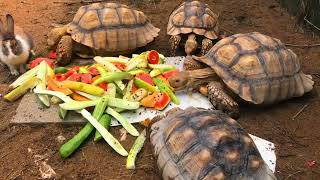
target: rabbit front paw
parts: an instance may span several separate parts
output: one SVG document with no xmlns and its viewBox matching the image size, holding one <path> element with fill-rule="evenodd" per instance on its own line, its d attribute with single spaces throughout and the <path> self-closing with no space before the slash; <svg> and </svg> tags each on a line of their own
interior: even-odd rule
<svg viewBox="0 0 320 180">
<path fill-rule="evenodd" d="M 9 66 L 10 71 L 11 75 L 16 76 L 20 75 L 19 74 L 18 70 L 13 66 Z"/>
</svg>

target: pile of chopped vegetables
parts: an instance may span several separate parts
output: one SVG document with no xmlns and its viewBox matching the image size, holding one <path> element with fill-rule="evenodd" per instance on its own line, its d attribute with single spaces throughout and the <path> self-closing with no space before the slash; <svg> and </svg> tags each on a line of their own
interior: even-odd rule
<svg viewBox="0 0 320 180">
<path fill-rule="evenodd" d="M 62 158 L 66 158 L 70 156 L 92 132 L 96 129 L 94 141 L 97 141 L 103 138 L 112 148 L 122 156 L 128 156 L 127 167 L 134 168 L 134 160 L 136 155 L 141 148 L 145 139 L 145 132 L 139 134 L 135 127 L 131 125 L 127 119 L 120 114 L 122 111 L 138 109 L 141 106 L 162 110 L 171 102 L 177 104 L 181 103 L 168 83 L 168 77 L 175 75 L 177 71 L 175 67 L 171 65 L 164 64 L 164 56 L 160 54 L 154 50 L 139 54 L 135 54 L 130 58 L 122 56 L 116 57 L 95 57 L 95 64 L 89 66 L 55 67 L 53 59 L 44 58 L 38 58 L 31 62 L 29 66 L 30 70 L 23 74 L 9 86 L 14 89 L 3 97 L 9 101 L 14 101 L 24 94 L 30 89 L 36 94 L 42 104 L 48 107 L 52 104 L 59 104 L 59 110 L 58 114 L 61 119 L 66 119 L 66 116 L 69 111 L 75 111 L 83 116 L 88 122 L 77 135 L 61 146 L 59 151 Z M 108 130 L 110 127 L 111 117 L 115 118 L 123 127 L 127 132 L 133 136 L 139 136 L 131 150 L 129 157 L 128 153 L 119 142 Z M 54 59 L 55 55 L 51 53 L 49 57 Z"/>
</svg>

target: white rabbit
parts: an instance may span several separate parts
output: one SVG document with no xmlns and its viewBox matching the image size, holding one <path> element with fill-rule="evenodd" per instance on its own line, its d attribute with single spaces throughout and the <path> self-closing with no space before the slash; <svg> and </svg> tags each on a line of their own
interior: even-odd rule
<svg viewBox="0 0 320 180">
<path fill-rule="evenodd" d="M 5 29 L 4 25 L 0 18 L 0 59 L 2 63 L 6 64 L 9 68 L 12 75 L 19 75 L 18 69 L 20 69 L 20 73 L 23 73 L 25 71 L 24 66 L 27 62 L 33 53 L 33 42 L 31 36 L 23 31 L 23 29 L 19 27 L 14 25 L 14 21 L 12 16 L 8 13 L 6 16 L 7 25 Z"/>
</svg>

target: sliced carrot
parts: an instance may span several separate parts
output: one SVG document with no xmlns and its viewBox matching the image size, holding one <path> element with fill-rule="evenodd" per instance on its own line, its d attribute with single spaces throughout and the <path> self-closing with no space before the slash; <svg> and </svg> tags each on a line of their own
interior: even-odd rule
<svg viewBox="0 0 320 180">
<path fill-rule="evenodd" d="M 98 75 L 92 78 L 92 82 L 94 82 L 102 76 Z"/>
<path fill-rule="evenodd" d="M 87 98 L 78 94 L 79 93 L 73 93 L 69 96 L 71 96 L 71 98 L 77 101 L 89 101 L 91 100 Z"/>
<path fill-rule="evenodd" d="M 158 75 L 157 78 L 158 78 L 166 84 L 169 85 L 169 81 L 162 75 Z"/>
<path fill-rule="evenodd" d="M 48 85 L 48 89 L 55 91 L 61 92 L 65 94 L 66 95 L 72 94 L 73 93 L 70 89 L 66 87 L 61 83 L 48 76 L 47 77 Z"/>
</svg>

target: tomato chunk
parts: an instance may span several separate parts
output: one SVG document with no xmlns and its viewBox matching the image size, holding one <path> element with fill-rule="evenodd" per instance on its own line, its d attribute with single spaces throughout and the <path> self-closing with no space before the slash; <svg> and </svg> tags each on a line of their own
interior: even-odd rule
<svg viewBox="0 0 320 180">
<path fill-rule="evenodd" d="M 160 63 L 160 59 L 159 54 L 157 51 L 153 50 L 151 50 L 148 54 L 148 62 L 151 64 L 159 64 Z"/>
<path fill-rule="evenodd" d="M 153 86 L 154 86 L 154 83 L 151 76 L 147 73 L 139 73 L 141 74 L 137 74 L 136 77 L 137 78 L 143 81 L 148 83 Z"/>
<path fill-rule="evenodd" d="M 54 61 L 50 59 L 46 58 L 38 57 L 40 58 L 37 58 L 31 61 L 30 65 L 29 63 L 29 68 L 31 69 L 39 65 L 42 61 L 46 61 L 47 64 L 52 68 L 54 68 Z"/>
<path fill-rule="evenodd" d="M 172 71 L 165 72 L 162 74 L 164 78 L 165 77 L 167 79 L 172 76 L 174 76 L 178 74 L 178 70 L 174 69 L 176 70 L 170 70 Z"/>
</svg>

